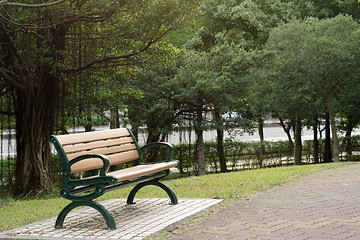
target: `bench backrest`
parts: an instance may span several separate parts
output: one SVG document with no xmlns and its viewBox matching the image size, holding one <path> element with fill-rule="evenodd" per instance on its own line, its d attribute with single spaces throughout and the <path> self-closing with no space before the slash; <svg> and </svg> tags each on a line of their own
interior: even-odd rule
<svg viewBox="0 0 360 240">
<path fill-rule="evenodd" d="M 110 130 L 61 135 L 56 136 L 66 155 L 68 161 L 69 161 L 83 154 L 99 154 L 106 155 L 110 161 L 110 166 L 137 160 L 139 159 L 138 147 L 135 139 L 130 130 L 126 128 L 119 128 Z M 71 173 L 81 172 L 100 168 L 103 166 L 103 162 L 97 158 L 93 158 L 82 161 L 76 163 L 71 166 Z"/>
</svg>

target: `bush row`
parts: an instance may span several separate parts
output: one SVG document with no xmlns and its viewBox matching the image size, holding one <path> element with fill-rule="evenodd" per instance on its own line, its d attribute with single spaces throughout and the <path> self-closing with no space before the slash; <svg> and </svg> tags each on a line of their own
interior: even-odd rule
<svg viewBox="0 0 360 240">
<path fill-rule="evenodd" d="M 244 142 L 224 141 L 224 152 L 228 171 L 248 169 L 263 167 L 272 167 L 293 164 L 293 151 L 288 141 L 266 142 Z M 186 175 L 190 175 L 198 171 L 198 165 L 196 148 L 196 144 L 182 144 L 178 145 L 174 145 L 174 151 L 172 159 L 180 160 L 180 173 Z M 360 145 L 360 136 L 355 136 L 350 138 L 340 138 L 340 144 L 341 160 L 360 160 Z M 15 170 L 15 158 L 5 158 L 0 161 L 0 187 L 4 189 L 8 187 L 14 178 Z M 205 157 L 209 172 L 220 172 L 220 164 L 216 142 L 205 142 Z M 303 163 L 313 163 L 313 141 L 309 140 L 303 142 Z M 57 156 L 53 156 L 52 173 L 55 183 L 61 182 L 61 169 L 60 162 Z M 319 140 L 319 161 L 323 162 L 324 140 Z M 350 142 L 350 145 L 345 144 Z"/>
<path fill-rule="evenodd" d="M 270 167 L 293 164 L 293 150 L 288 141 L 266 142 L 238 142 L 226 141 L 224 144 L 224 152 L 228 170 L 232 170 L 247 169 L 263 167 Z M 175 145 L 174 150 L 173 159 L 176 159 L 180 161 L 180 171 L 183 173 L 190 173 L 198 169 L 196 146 L 195 144 L 183 144 L 179 145 Z M 360 135 L 348 138 L 340 138 L 340 156 L 341 160 L 360 160 L 360 156 L 356 153 L 360 151 Z M 205 142 L 205 157 L 209 172 L 216 172 L 220 171 L 220 164 L 216 142 Z M 313 155 L 314 151 L 313 140 L 307 140 L 303 142 L 302 151 L 302 163 L 313 163 Z M 324 140 L 319 140 L 319 161 L 323 163 L 324 157 Z M 345 144 L 350 141 L 350 145 Z"/>
</svg>

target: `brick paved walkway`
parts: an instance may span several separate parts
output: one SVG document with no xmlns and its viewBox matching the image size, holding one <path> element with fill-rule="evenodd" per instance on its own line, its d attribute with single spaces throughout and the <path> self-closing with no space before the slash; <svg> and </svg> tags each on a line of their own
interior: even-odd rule
<svg viewBox="0 0 360 240">
<path fill-rule="evenodd" d="M 105 221 L 97 211 L 88 207 L 70 212 L 64 222 L 64 229 L 54 229 L 55 222 L 56 218 L 53 218 L 25 226 L 5 232 L 0 233 L 0 239 L 46 239 L 50 240 L 71 239 L 94 239 L 98 240 L 103 239 L 142 239 L 169 226 L 200 212 L 205 209 L 221 202 L 219 199 L 178 199 L 180 204 L 174 205 L 169 205 L 170 199 L 136 199 L 136 204 L 130 205 L 126 205 L 126 199 L 113 199 L 100 202 L 107 208 L 114 218 L 117 225 L 117 230 L 107 230 Z"/>
<path fill-rule="evenodd" d="M 169 238 L 173 240 L 182 239 L 240 239 L 282 240 L 311 239 L 315 240 L 342 239 L 360 239 L 360 164 L 348 164 L 332 168 L 312 174 L 300 180 L 274 188 L 264 193 L 260 193 L 250 200 L 241 202 L 224 202 L 222 207 L 215 212 L 204 217 L 197 218 L 195 222 L 172 231 Z"/>
</svg>

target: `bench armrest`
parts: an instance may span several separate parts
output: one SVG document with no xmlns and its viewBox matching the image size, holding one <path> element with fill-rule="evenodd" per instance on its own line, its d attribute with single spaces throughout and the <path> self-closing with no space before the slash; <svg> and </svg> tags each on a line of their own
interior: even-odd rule
<svg viewBox="0 0 360 240">
<path fill-rule="evenodd" d="M 157 147 L 162 146 L 168 147 L 167 148 L 168 152 L 167 153 L 165 159 L 166 162 L 171 160 L 171 158 L 173 151 L 173 147 L 170 143 L 164 142 L 152 142 L 154 143 L 150 143 L 140 148 L 139 151 L 141 152 L 149 148 Z"/>
<path fill-rule="evenodd" d="M 102 160 L 103 162 L 103 166 L 101 170 L 100 171 L 100 176 L 105 176 L 107 171 L 108 171 L 109 167 L 109 162 L 108 158 L 104 155 L 100 154 L 85 154 L 80 156 L 79 156 L 75 158 L 69 162 L 69 166 L 71 169 L 71 165 L 72 165 L 80 161 L 92 158 L 98 158 Z"/>
</svg>

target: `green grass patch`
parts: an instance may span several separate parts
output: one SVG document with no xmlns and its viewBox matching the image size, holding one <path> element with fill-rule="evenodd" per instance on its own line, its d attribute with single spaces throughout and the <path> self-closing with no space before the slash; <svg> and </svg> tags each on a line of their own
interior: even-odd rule
<svg viewBox="0 0 360 240">
<path fill-rule="evenodd" d="M 307 175 L 315 170 L 323 169 L 334 166 L 341 166 L 338 164 L 316 164 L 312 165 L 268 168 L 234 172 L 219 174 L 211 174 L 199 177 L 192 177 L 163 181 L 171 187 L 179 198 L 209 198 L 232 199 L 241 199 L 254 193 L 259 191 L 263 191 L 275 186 L 294 180 L 301 176 Z M 45 196 L 40 199 L 24 200 L 0 199 L 0 231 L 4 231 L 42 220 L 52 217 L 57 216 L 63 207 L 64 207 L 70 202 L 60 197 L 53 197 Z M 158 187 L 148 186 L 139 191 L 136 196 L 138 198 L 167 198 L 166 193 Z M 107 193 L 97 200 L 102 200 L 116 198 L 126 198 L 131 188 L 124 188 Z"/>
</svg>

